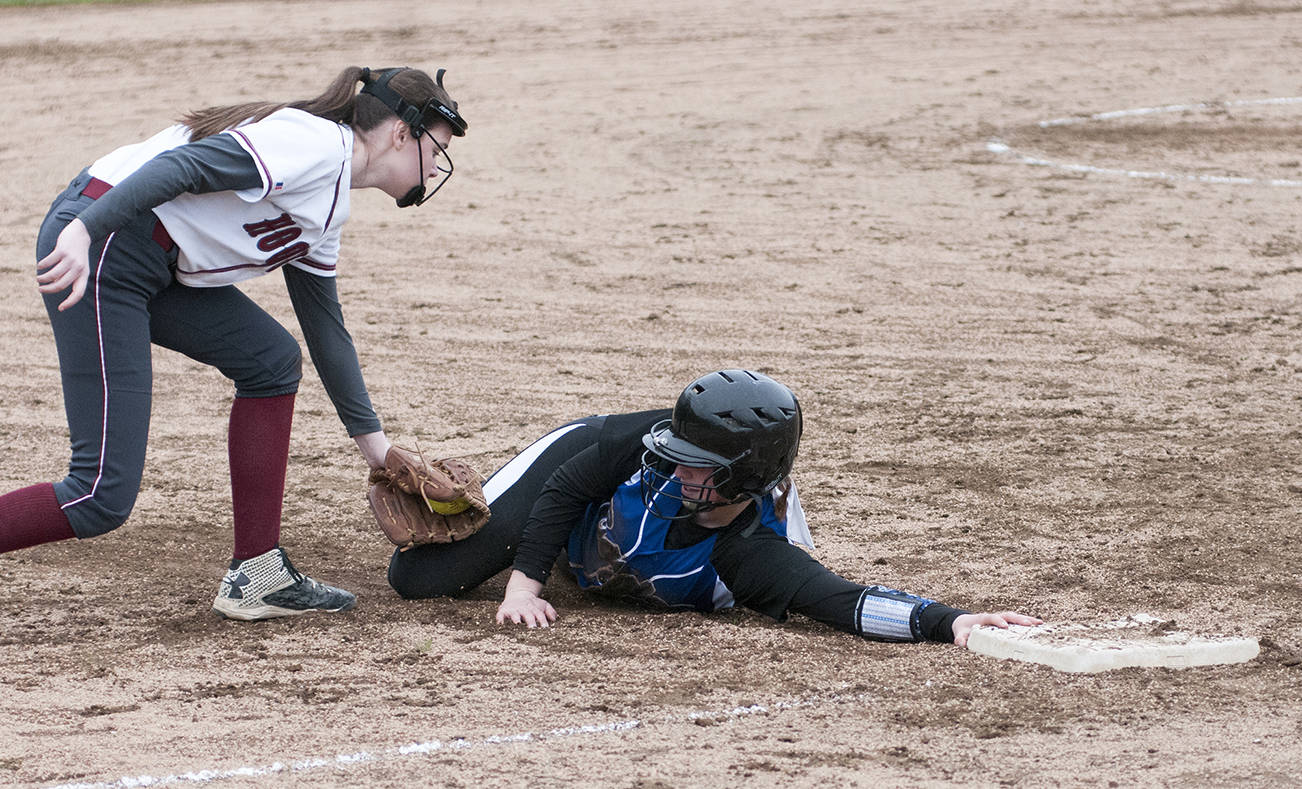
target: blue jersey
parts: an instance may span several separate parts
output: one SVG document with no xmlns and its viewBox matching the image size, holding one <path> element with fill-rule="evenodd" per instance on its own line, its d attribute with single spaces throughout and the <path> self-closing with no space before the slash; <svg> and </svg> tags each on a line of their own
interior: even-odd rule
<svg viewBox="0 0 1302 789">
<path fill-rule="evenodd" d="M 732 606 L 732 595 L 709 562 L 718 535 L 712 535 L 693 545 L 672 549 L 664 547 L 673 521 L 651 513 L 642 501 L 640 471 L 617 489 L 610 501 L 590 506 L 578 526 L 571 532 L 568 544 L 569 563 L 581 588 L 609 596 L 639 601 L 668 609 L 691 609 L 709 611 Z M 772 495 L 765 495 L 760 502 L 760 525 L 788 538 L 788 519 L 777 518 Z M 680 482 L 672 478 L 656 494 L 679 495 Z M 793 540 L 809 544 L 802 514 L 797 529 Z M 799 511 L 798 501 L 791 490 L 788 512 Z M 672 512 L 669 503 L 657 503 L 657 510 Z"/>
</svg>

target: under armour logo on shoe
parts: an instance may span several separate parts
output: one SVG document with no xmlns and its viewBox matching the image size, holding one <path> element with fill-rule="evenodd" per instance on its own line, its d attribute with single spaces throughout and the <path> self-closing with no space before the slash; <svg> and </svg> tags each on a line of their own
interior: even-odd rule
<svg viewBox="0 0 1302 789">
<path fill-rule="evenodd" d="M 233 577 L 228 573 L 224 580 L 229 589 L 223 596 L 233 599 L 244 599 L 243 589 L 251 583 L 251 579 L 242 572 L 240 572 Z"/>
</svg>

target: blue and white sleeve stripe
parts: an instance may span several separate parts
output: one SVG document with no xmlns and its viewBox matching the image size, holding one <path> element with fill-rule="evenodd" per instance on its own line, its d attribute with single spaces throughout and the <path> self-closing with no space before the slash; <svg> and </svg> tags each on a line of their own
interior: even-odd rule
<svg viewBox="0 0 1302 789">
<path fill-rule="evenodd" d="M 857 632 L 865 638 L 896 641 L 923 641 L 920 624 L 920 612 L 935 601 L 886 587 L 873 585 L 866 587 L 860 597 L 856 609 Z"/>
</svg>

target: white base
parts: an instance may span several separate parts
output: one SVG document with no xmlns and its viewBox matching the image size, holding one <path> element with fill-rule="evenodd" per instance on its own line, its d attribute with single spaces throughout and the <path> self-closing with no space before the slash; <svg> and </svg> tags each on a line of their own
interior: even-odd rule
<svg viewBox="0 0 1302 789">
<path fill-rule="evenodd" d="M 977 626 L 970 635 L 967 646 L 971 651 L 994 657 L 1044 664 L 1061 671 L 1090 673 L 1125 667 L 1184 667 L 1245 662 L 1260 654 L 1256 638 L 1201 636 L 1165 629 L 1158 618 L 1144 614 L 1135 615 L 1101 625 L 1066 624 L 1031 626 L 1011 625 L 1007 630 L 989 626 Z"/>
</svg>

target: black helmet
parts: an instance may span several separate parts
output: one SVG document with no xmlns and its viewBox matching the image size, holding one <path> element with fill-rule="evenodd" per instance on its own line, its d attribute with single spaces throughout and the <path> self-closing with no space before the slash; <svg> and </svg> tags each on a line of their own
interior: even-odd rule
<svg viewBox="0 0 1302 789">
<path fill-rule="evenodd" d="M 704 488 L 716 491 L 724 502 L 733 502 L 744 496 L 761 496 L 771 491 L 792 471 L 802 431 L 801 409 L 795 395 L 785 386 L 764 375 L 750 371 L 733 369 L 708 373 L 686 387 L 677 400 L 671 419 L 657 423 L 643 438 L 644 447 L 642 483 L 644 501 L 651 502 L 654 487 L 663 488 L 656 480 L 666 480 L 671 466 L 718 469 Z M 710 505 L 703 501 L 690 500 L 698 511 Z"/>
</svg>

